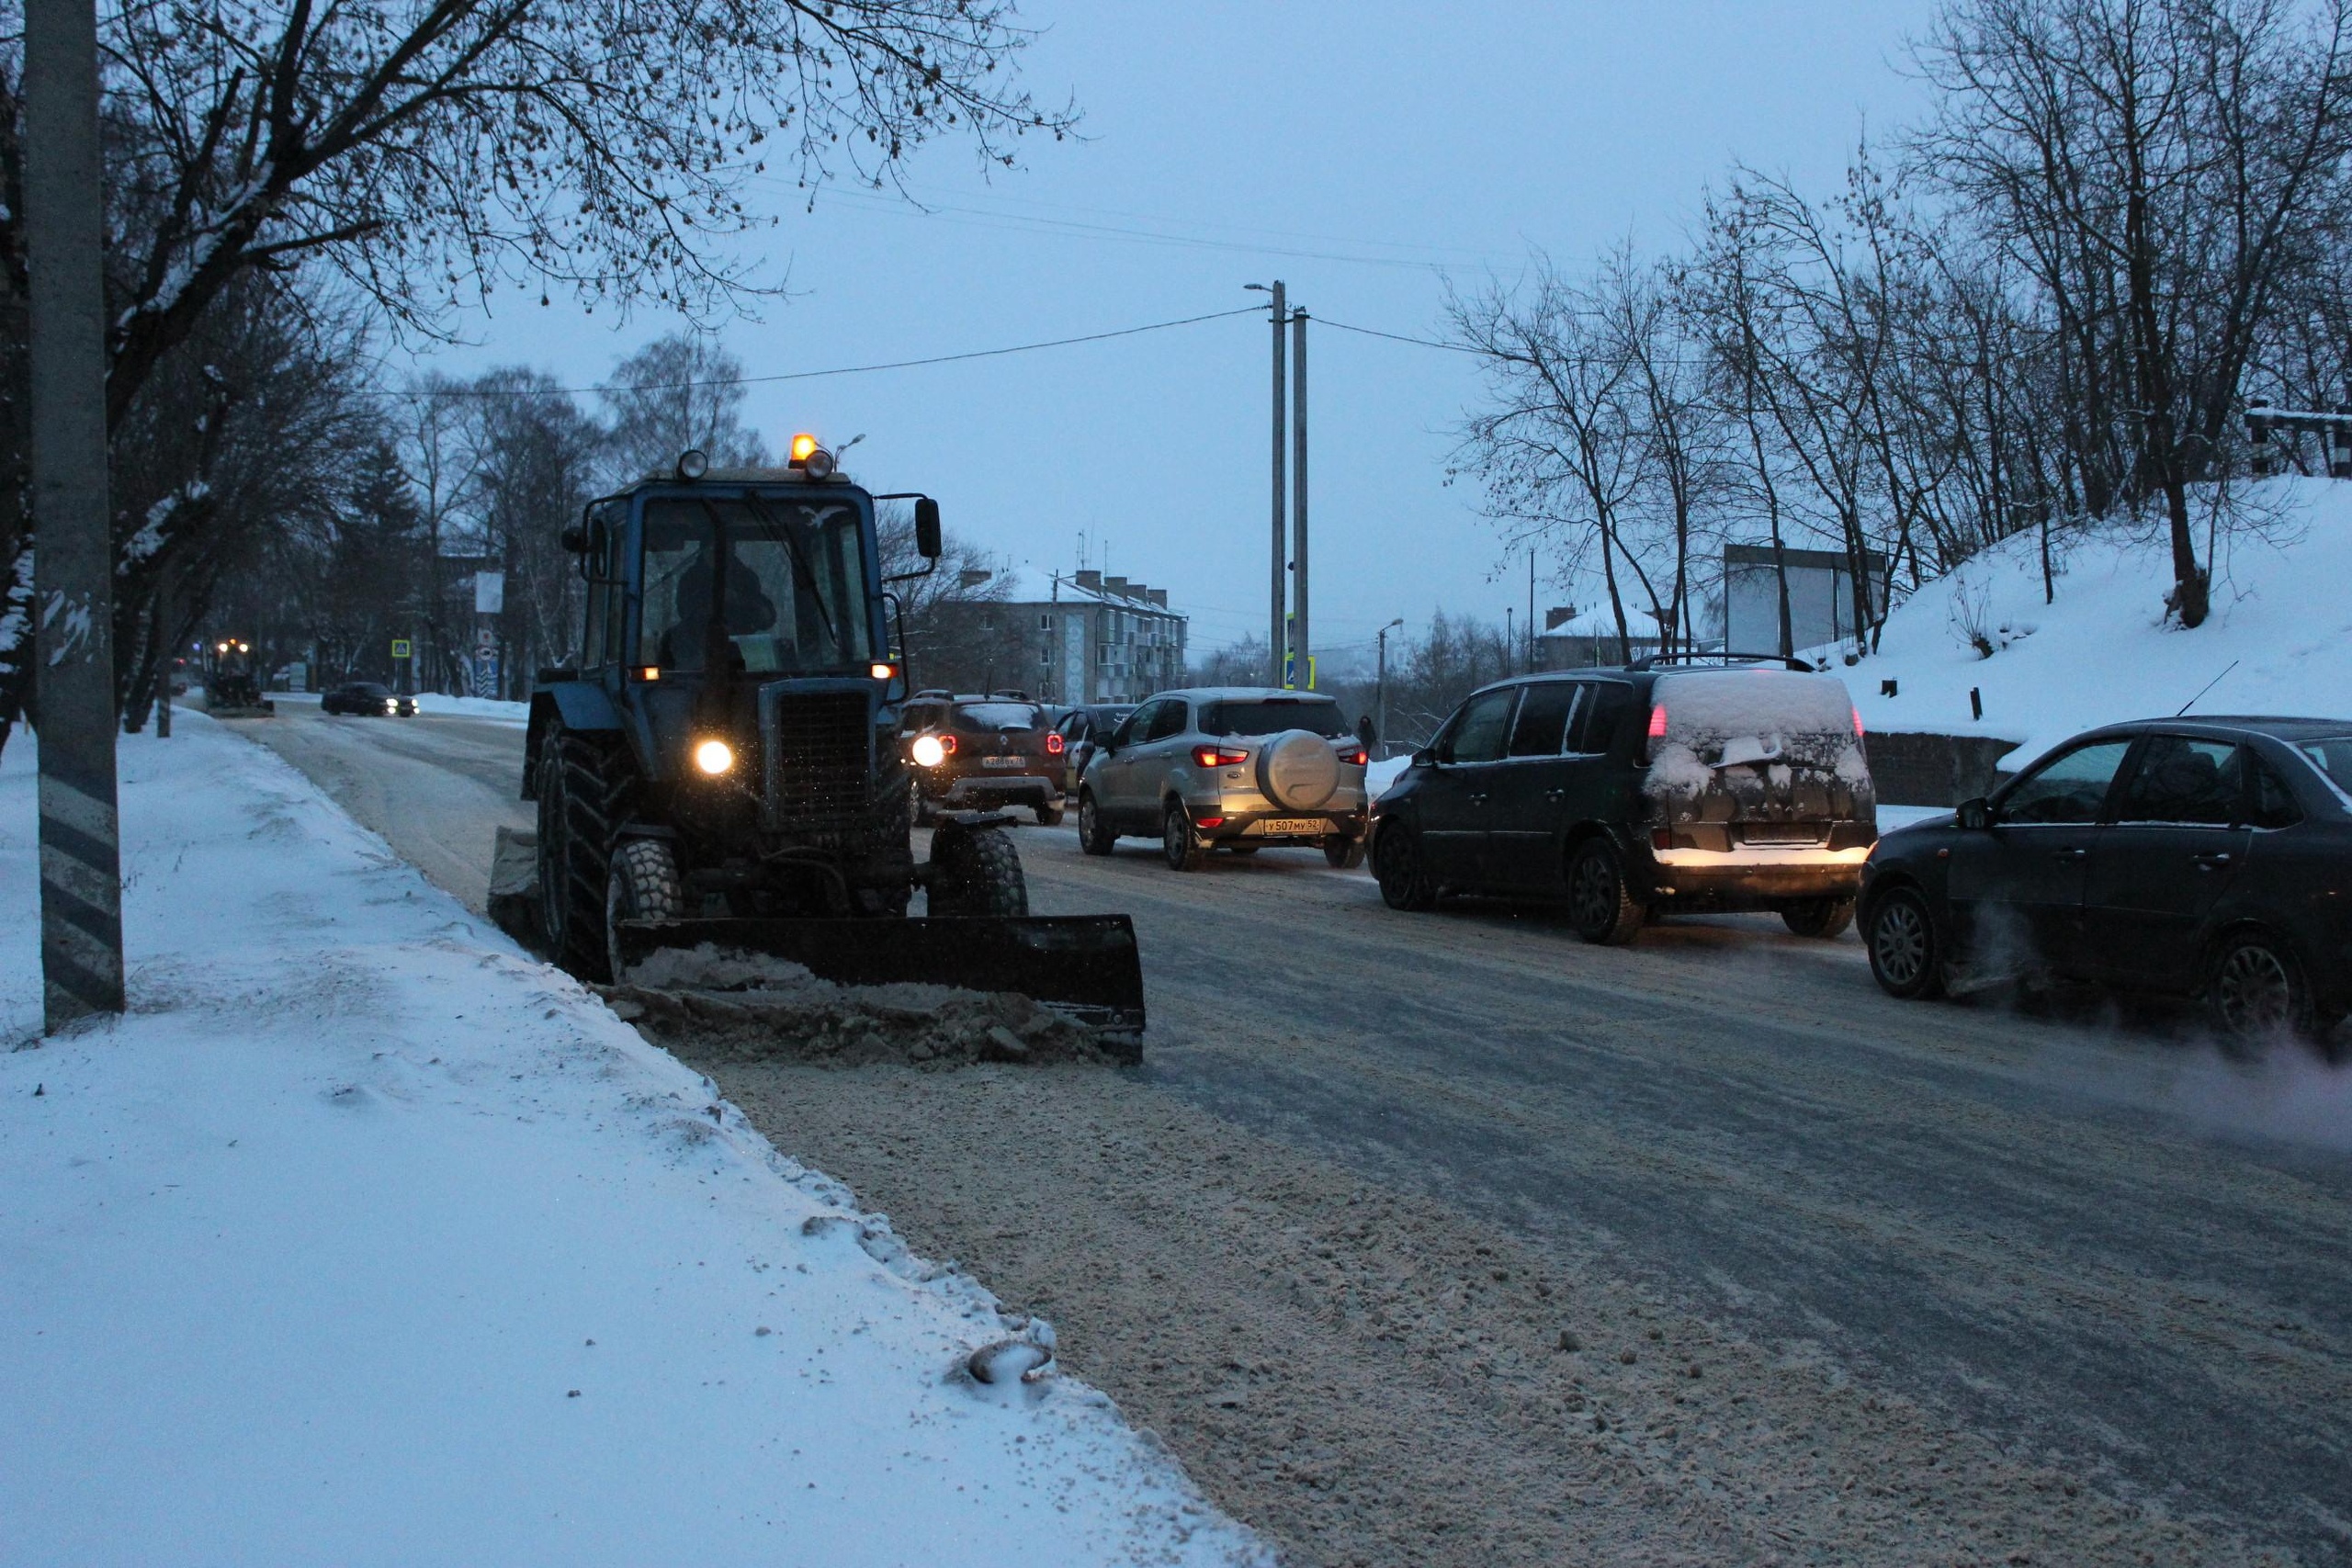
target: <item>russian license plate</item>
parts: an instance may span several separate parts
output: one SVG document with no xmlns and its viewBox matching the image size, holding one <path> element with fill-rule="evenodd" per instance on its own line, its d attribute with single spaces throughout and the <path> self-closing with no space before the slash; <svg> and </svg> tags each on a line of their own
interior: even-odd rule
<svg viewBox="0 0 2352 1568">
<path fill-rule="evenodd" d="M 1272 818 L 1263 820 L 1257 825 L 1257 831 L 1267 836 L 1324 836 L 1329 832 L 1329 825 L 1321 818 Z"/>
<path fill-rule="evenodd" d="M 1018 756 L 989 756 L 982 759 L 984 768 L 1005 769 L 1018 768 L 1026 765 L 1027 759 Z"/>
<path fill-rule="evenodd" d="M 1820 844 L 1826 839 L 1826 830 L 1818 824 L 1790 822 L 1753 822 L 1741 825 L 1742 841 L 1753 845 L 1787 845 L 1808 846 Z"/>
</svg>

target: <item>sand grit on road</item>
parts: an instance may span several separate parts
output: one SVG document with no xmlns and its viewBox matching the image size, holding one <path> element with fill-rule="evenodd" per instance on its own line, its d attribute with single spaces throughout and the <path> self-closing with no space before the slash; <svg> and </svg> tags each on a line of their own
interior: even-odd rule
<svg viewBox="0 0 2352 1568">
<path fill-rule="evenodd" d="M 1539 1248 L 1430 1201 L 1367 1185 L 1347 1170 L 1239 1130 L 1128 1072 L 980 1065 L 950 1075 L 890 1065 L 845 1067 L 699 1047 L 688 1031 L 662 1042 L 706 1071 L 779 1147 L 845 1179 L 921 1252 L 956 1258 L 1012 1304 L 1057 1322 L 1066 1364 L 1163 1437 L 1216 1503 L 1278 1540 L 1294 1562 L 1322 1564 L 1690 1563 L 2211 1564 L 2286 1562 L 2107 1497 L 2075 1475 L 2012 1460 L 1917 1404 L 1879 1393 L 1818 1358 L 1755 1344 L 1552 1247 Z"/>
</svg>

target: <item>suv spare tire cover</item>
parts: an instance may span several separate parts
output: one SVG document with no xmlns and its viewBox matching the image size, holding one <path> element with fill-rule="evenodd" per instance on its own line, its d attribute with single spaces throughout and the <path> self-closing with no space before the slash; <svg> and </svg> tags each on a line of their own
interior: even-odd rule
<svg viewBox="0 0 2352 1568">
<path fill-rule="evenodd" d="M 1336 792 L 1340 782 L 1340 762 L 1330 741 L 1314 732 L 1295 728 L 1268 739 L 1261 746 L 1257 770 L 1261 793 L 1281 807 L 1297 810 L 1314 810 L 1325 805 Z"/>
</svg>

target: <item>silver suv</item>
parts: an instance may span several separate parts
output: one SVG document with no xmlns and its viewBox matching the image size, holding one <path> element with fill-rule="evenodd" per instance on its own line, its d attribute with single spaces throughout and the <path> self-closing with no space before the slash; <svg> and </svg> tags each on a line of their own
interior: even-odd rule
<svg viewBox="0 0 2352 1568">
<path fill-rule="evenodd" d="M 1080 783 L 1080 844 L 1089 854 L 1108 855 L 1120 836 L 1159 835 L 1169 866 L 1181 872 L 1196 869 L 1212 848 L 1248 855 L 1269 844 L 1317 844 L 1333 867 L 1347 869 L 1362 863 L 1366 821 L 1365 752 L 1333 700 L 1309 693 L 1265 688 L 1206 688 L 1168 692 L 1150 697 L 1100 743 Z"/>
</svg>

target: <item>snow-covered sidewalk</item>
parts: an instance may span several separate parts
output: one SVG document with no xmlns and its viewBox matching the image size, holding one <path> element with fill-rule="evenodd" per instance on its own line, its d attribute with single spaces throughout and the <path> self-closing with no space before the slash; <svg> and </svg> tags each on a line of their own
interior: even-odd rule
<svg viewBox="0 0 2352 1568">
<path fill-rule="evenodd" d="M 127 739 L 122 754 L 130 1015 L 28 1050 L 40 1027 L 32 744 L 20 731 L 0 770 L 0 1563 L 1042 1563 L 1260 1562 L 1263 1547 L 1202 1501 L 1172 1461 L 1097 1393 L 1066 1378 L 991 1387 L 955 1375 L 970 1349 L 1026 1329 L 970 1280 L 921 1265 L 835 1184 L 777 1156 L 708 1086 L 424 882 L 274 757 L 191 713 L 172 741 Z"/>
</svg>

